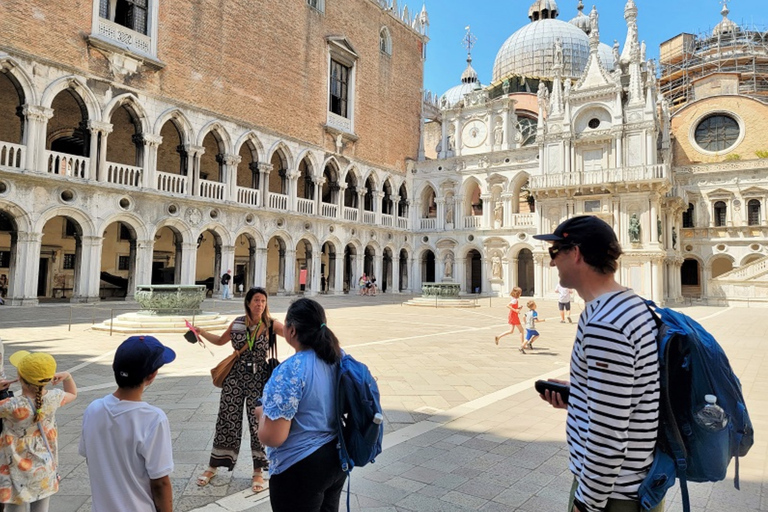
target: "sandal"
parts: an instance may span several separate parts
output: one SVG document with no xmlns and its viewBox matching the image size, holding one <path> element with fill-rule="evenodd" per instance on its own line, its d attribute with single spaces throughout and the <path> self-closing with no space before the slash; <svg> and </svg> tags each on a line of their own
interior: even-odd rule
<svg viewBox="0 0 768 512">
<path fill-rule="evenodd" d="M 261 471 L 253 473 L 252 480 L 252 485 L 251 489 L 254 493 L 258 494 L 266 489 L 264 479 Z"/>
<path fill-rule="evenodd" d="M 210 481 L 217 473 L 215 470 L 213 471 L 209 468 L 200 475 L 197 479 L 197 485 L 201 487 L 208 485 Z"/>
</svg>

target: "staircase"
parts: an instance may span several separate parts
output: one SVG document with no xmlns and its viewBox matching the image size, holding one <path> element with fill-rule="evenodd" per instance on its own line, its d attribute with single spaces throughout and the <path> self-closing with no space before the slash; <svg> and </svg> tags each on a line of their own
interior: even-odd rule
<svg viewBox="0 0 768 512">
<path fill-rule="evenodd" d="M 707 295 L 719 303 L 724 302 L 729 305 L 742 304 L 753 306 L 763 306 L 768 307 L 768 256 L 767 256 L 714 278 L 709 281 L 709 287 Z"/>
</svg>

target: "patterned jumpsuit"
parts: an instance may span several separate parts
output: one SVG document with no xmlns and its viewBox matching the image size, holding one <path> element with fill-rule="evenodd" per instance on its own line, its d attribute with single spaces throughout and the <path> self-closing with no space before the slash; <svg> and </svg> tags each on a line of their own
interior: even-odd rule
<svg viewBox="0 0 768 512">
<path fill-rule="evenodd" d="M 255 341 L 252 349 L 247 349 L 241 354 L 223 384 L 213 446 L 209 463 L 210 467 L 225 467 L 230 471 L 234 468 L 240 449 L 244 405 L 247 414 L 250 430 L 252 459 L 254 469 L 267 468 L 268 464 L 263 448 L 257 437 L 257 420 L 254 414 L 257 399 L 261 398 L 267 375 L 266 363 L 269 340 L 269 331 L 265 328 Z M 244 315 L 233 320 L 231 331 L 231 341 L 233 348 L 237 350 L 247 343 L 247 329 Z"/>
</svg>

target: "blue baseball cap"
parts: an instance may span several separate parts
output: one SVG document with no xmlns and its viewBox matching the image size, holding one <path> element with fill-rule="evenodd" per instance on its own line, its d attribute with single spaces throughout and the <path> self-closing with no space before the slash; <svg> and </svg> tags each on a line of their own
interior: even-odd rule
<svg viewBox="0 0 768 512">
<path fill-rule="evenodd" d="M 165 346 L 152 336 L 132 336 L 121 343 L 115 354 L 112 366 L 116 379 L 130 381 L 136 383 L 140 382 L 164 365 L 176 360 L 176 353 L 170 348 Z"/>
</svg>

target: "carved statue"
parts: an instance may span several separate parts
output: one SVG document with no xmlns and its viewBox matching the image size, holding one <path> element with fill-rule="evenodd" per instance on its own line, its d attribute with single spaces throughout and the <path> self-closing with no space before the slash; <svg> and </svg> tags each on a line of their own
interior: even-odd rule
<svg viewBox="0 0 768 512">
<path fill-rule="evenodd" d="M 453 267 L 454 257 L 452 252 L 448 252 L 445 257 L 444 262 L 444 277 L 452 277 L 452 273 Z"/>
<path fill-rule="evenodd" d="M 505 95 L 509 93 L 510 87 L 510 83 L 509 79 L 505 79 L 502 83 L 502 88 L 503 92 Z"/>
<path fill-rule="evenodd" d="M 614 44 L 612 49 L 615 66 L 615 68 L 619 68 L 620 58 L 620 54 L 619 50 L 620 46 L 618 41 L 614 39 Z"/>
<path fill-rule="evenodd" d="M 500 122 L 496 127 L 494 131 L 494 144 L 497 145 L 501 145 L 503 141 L 503 128 Z"/>
<path fill-rule="evenodd" d="M 453 224 L 454 220 L 454 205 L 452 200 L 446 202 L 445 213 L 445 223 L 448 224 Z"/>
<path fill-rule="evenodd" d="M 497 201 L 494 210 L 494 218 L 496 227 L 501 227 L 502 223 L 503 215 L 503 204 L 501 201 Z"/>
<path fill-rule="evenodd" d="M 564 84 L 564 97 L 567 98 L 569 97 L 571 90 L 572 84 L 571 80 L 566 78 Z"/>
<path fill-rule="evenodd" d="M 630 219 L 628 231 L 631 243 L 640 243 L 640 235 L 641 229 L 640 222 L 636 214 L 633 213 Z"/>
<path fill-rule="evenodd" d="M 501 258 L 498 256 L 493 256 L 491 262 L 492 260 L 492 274 L 493 278 L 501 279 L 502 270 L 501 265 Z"/>
<path fill-rule="evenodd" d="M 646 42 L 642 40 L 640 50 L 641 59 L 641 63 L 646 61 L 646 53 L 647 49 Z"/>
<path fill-rule="evenodd" d="M 344 144 L 343 138 L 341 134 L 337 134 L 335 141 L 336 151 L 339 155 L 342 151 Z"/>
<path fill-rule="evenodd" d="M 548 90 L 544 82 L 540 82 L 537 93 L 539 110 L 540 110 L 544 116 L 548 113 L 549 99 L 550 95 Z"/>
<path fill-rule="evenodd" d="M 555 39 L 554 56 L 554 67 L 557 68 L 559 67 L 562 68 L 564 63 L 563 52 L 563 47 L 560 38 Z"/>
<path fill-rule="evenodd" d="M 658 242 L 661 242 L 662 240 L 662 223 L 661 219 L 657 217 L 657 226 Z"/>
<path fill-rule="evenodd" d="M 677 237 L 676 228 L 674 227 L 672 227 L 671 235 L 672 239 L 672 248 L 675 249 L 676 249 Z"/>
</svg>

